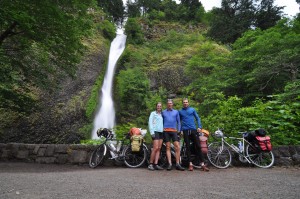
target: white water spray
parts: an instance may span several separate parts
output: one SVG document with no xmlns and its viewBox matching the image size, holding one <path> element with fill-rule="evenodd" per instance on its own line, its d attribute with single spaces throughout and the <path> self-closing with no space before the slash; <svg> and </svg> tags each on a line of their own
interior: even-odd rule
<svg viewBox="0 0 300 199">
<path fill-rule="evenodd" d="M 112 41 L 110 48 L 109 59 L 107 67 L 107 71 L 105 75 L 104 81 L 102 86 L 101 105 L 101 106 L 95 117 L 94 122 L 94 126 L 92 134 L 92 139 L 98 139 L 97 135 L 96 133 L 99 128 L 113 128 L 115 125 L 115 112 L 114 105 L 112 97 L 112 90 L 113 78 L 115 70 L 115 67 L 118 60 L 125 48 L 126 39 L 126 35 L 122 34 L 117 34 L 116 38 Z M 118 33 L 120 33 L 119 30 Z"/>
</svg>

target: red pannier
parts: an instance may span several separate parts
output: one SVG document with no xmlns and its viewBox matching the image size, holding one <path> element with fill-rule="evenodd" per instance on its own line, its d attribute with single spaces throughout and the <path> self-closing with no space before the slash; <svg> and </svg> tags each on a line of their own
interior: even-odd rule
<svg viewBox="0 0 300 199">
<path fill-rule="evenodd" d="M 269 140 L 271 140 L 269 136 L 262 137 L 260 136 L 256 136 L 256 138 L 258 142 L 258 144 L 259 146 L 262 151 L 271 151 L 272 149 L 271 141 Z"/>
</svg>

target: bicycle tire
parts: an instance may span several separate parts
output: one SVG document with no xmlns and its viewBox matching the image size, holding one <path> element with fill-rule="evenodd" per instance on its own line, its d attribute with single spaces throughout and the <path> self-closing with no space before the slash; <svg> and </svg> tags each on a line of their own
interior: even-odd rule
<svg viewBox="0 0 300 199">
<path fill-rule="evenodd" d="M 272 152 L 273 151 L 269 151 L 265 152 L 258 149 L 255 146 L 251 145 L 247 145 L 246 148 L 246 154 L 249 159 L 251 162 L 253 164 L 258 167 L 263 168 L 269 168 L 272 166 L 273 166 L 275 160 L 274 155 Z"/>
<path fill-rule="evenodd" d="M 107 148 L 105 144 L 102 144 L 96 148 L 92 153 L 90 157 L 89 164 L 90 168 L 96 168 L 97 166 L 102 164 L 107 150 Z"/>
<path fill-rule="evenodd" d="M 210 144 L 209 143 L 207 156 L 210 163 L 217 168 L 224 169 L 230 166 L 232 160 L 232 156 L 230 150 L 226 147 L 224 145 L 222 150 L 221 147 L 221 142 L 214 142 Z"/>
<path fill-rule="evenodd" d="M 125 158 L 124 162 L 127 167 L 132 168 L 136 168 L 142 166 L 145 162 L 147 158 L 147 150 L 145 146 L 142 146 L 140 151 L 138 152 L 132 152 L 130 145 L 125 148 L 124 149 L 124 154 Z"/>
</svg>

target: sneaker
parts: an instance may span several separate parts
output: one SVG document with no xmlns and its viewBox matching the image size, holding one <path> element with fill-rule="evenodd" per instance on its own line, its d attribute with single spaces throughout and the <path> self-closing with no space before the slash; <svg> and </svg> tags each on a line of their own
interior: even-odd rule
<svg viewBox="0 0 300 199">
<path fill-rule="evenodd" d="M 172 170 L 172 165 L 168 165 L 167 169 L 168 171 Z"/>
<path fill-rule="evenodd" d="M 176 164 L 176 169 L 179 170 L 184 171 L 186 169 L 184 168 L 179 164 Z"/>
<path fill-rule="evenodd" d="M 164 168 L 160 167 L 162 166 L 156 165 L 153 167 L 157 170 L 164 170 Z"/>
<path fill-rule="evenodd" d="M 154 164 L 150 164 L 148 167 L 149 170 L 154 171 L 155 169 L 153 165 Z"/>
<path fill-rule="evenodd" d="M 189 166 L 188 170 L 191 171 L 193 171 L 193 165 L 189 165 Z"/>
</svg>

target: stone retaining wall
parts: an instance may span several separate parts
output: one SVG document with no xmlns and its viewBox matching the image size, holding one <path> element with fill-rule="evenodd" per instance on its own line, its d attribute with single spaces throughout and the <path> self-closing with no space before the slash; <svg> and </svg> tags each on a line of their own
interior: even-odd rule
<svg viewBox="0 0 300 199">
<path fill-rule="evenodd" d="M 29 144 L 15 143 L 1 144 L 0 142 L 0 161 L 13 161 L 30 162 L 50 164 L 52 163 L 59 164 L 87 164 L 90 156 L 92 152 L 96 147 L 91 145 L 77 145 L 55 144 Z M 300 166 L 300 146 L 281 146 L 273 148 L 273 152 L 275 156 L 275 166 Z M 233 161 L 233 165 L 238 166 L 238 161 Z"/>
</svg>

